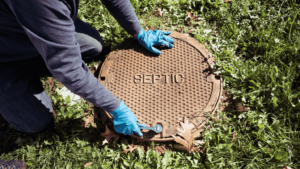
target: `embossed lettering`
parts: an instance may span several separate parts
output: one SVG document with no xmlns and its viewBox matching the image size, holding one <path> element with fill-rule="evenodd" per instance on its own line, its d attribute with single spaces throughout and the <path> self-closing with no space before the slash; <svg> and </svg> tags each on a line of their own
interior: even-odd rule
<svg viewBox="0 0 300 169">
<path fill-rule="evenodd" d="M 171 79 L 173 84 L 174 82 L 175 75 L 171 74 Z"/>
<path fill-rule="evenodd" d="M 147 84 L 151 84 L 152 82 L 152 74 L 144 74 L 144 83 Z"/>
<path fill-rule="evenodd" d="M 161 75 L 159 74 L 153 74 L 153 84 L 156 84 L 158 80 L 159 82 Z"/>
<path fill-rule="evenodd" d="M 175 81 L 176 83 L 180 83 L 184 81 L 184 75 L 182 74 L 176 74 L 175 77 Z"/>
<path fill-rule="evenodd" d="M 172 78 L 172 74 L 163 74 L 164 77 L 165 75 L 165 83 L 170 83 L 169 78 L 172 82 L 173 84 Z"/>
<path fill-rule="evenodd" d="M 143 81 L 143 75 L 141 74 L 136 74 L 134 77 L 134 83 L 142 83 Z"/>
<path fill-rule="evenodd" d="M 167 74 L 163 74 L 161 75 L 165 77 L 165 83 L 169 82 L 168 81 L 167 78 Z"/>
<path fill-rule="evenodd" d="M 135 84 L 165 84 L 180 83 L 184 82 L 184 78 L 185 78 L 184 74 L 180 73 L 173 73 L 171 74 L 165 73 L 163 74 L 136 74 L 132 77 L 134 78 L 133 80 Z"/>
</svg>

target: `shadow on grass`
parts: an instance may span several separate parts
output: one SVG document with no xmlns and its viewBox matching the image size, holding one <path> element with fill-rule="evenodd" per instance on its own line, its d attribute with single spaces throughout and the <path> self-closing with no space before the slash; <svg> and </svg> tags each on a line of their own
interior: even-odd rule
<svg viewBox="0 0 300 169">
<path fill-rule="evenodd" d="M 105 112 L 100 108 L 92 108 L 99 118 L 100 119 L 94 119 L 95 127 L 90 126 L 86 128 L 82 126 L 83 120 L 79 119 L 69 119 L 67 118 L 60 121 L 56 121 L 54 127 L 46 130 L 35 135 L 30 136 L 26 134 L 20 134 L 19 132 L 15 132 L 14 128 L 0 116 L 0 121 L 2 125 L 0 132 L 4 133 L 7 139 L 0 139 L 0 156 L 4 154 L 13 153 L 17 150 L 26 148 L 28 146 L 34 146 L 41 147 L 41 145 L 45 148 L 52 149 L 54 152 L 57 147 L 55 141 L 58 141 L 69 144 L 70 143 L 74 143 L 74 140 L 85 141 L 92 147 L 96 145 L 102 144 L 105 138 L 100 135 L 105 131 L 105 125 L 114 132 L 113 125 L 110 120 L 106 117 Z M 144 141 L 138 140 L 129 136 L 121 135 L 119 139 L 115 142 L 111 140 L 109 144 L 109 148 L 116 148 L 115 144 L 122 145 L 120 144 L 136 145 L 141 147 L 144 152 L 151 148 L 151 142 Z M 181 151 L 173 148 L 173 142 L 165 142 L 161 143 L 155 143 L 154 150 L 160 154 L 164 154 L 167 150 L 172 151 Z"/>
</svg>

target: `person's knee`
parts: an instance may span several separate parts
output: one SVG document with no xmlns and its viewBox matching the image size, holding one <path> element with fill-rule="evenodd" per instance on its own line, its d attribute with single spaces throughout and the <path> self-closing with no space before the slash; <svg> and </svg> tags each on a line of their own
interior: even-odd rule
<svg viewBox="0 0 300 169">
<path fill-rule="evenodd" d="M 104 42 L 100 36 L 99 37 L 95 36 L 91 38 L 94 38 L 92 39 L 96 41 L 93 42 L 95 52 L 99 53 L 98 54 L 102 52 L 103 51 L 104 43 Z M 95 29 L 94 31 L 99 35 L 99 34 Z"/>
<path fill-rule="evenodd" d="M 75 32 L 75 36 L 78 43 L 79 44 L 83 60 L 84 59 L 90 59 L 97 56 L 98 55 L 102 52 L 104 44 L 102 40 L 102 42 L 86 34 L 80 33 Z"/>
<path fill-rule="evenodd" d="M 98 43 L 93 44 L 95 45 L 94 48 L 95 52 L 99 54 L 102 52 L 103 48 L 103 45 L 105 44 L 103 44 L 98 41 L 97 40 Z"/>
<path fill-rule="evenodd" d="M 92 41 L 90 43 L 91 48 L 90 51 L 85 51 L 87 52 L 82 53 L 84 58 L 86 59 L 90 59 L 95 57 L 99 55 L 103 50 L 103 44 L 102 44 L 98 41 L 96 39 L 92 39 Z"/>
<path fill-rule="evenodd" d="M 20 127 L 19 125 L 18 128 L 15 128 L 19 131 L 25 133 L 29 135 L 33 135 L 41 132 L 51 128 L 53 125 L 54 121 L 53 117 L 51 113 L 50 113 L 43 119 L 39 119 L 39 122 L 33 123 L 27 123 Z"/>
<path fill-rule="evenodd" d="M 104 42 L 99 33 L 96 29 L 92 27 L 88 24 L 77 18 L 75 22 L 75 33 L 76 39 L 79 44 L 81 48 L 81 52 L 83 53 L 85 52 L 89 53 L 88 50 L 93 50 L 91 51 L 95 52 L 99 54 L 102 51 L 104 46 Z"/>
<path fill-rule="evenodd" d="M 44 123 L 48 125 L 44 126 L 46 125 L 43 125 L 40 127 L 36 129 L 37 128 L 32 129 L 30 133 L 28 133 L 26 134 L 32 135 L 37 134 L 41 132 L 43 132 L 47 130 L 51 130 L 53 129 L 55 124 L 54 119 L 52 115 L 51 114 L 49 118 L 51 119 L 49 123 Z"/>
</svg>

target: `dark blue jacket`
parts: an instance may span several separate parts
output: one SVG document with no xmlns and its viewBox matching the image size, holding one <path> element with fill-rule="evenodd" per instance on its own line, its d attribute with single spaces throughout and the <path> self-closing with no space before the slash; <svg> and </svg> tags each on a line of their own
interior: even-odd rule
<svg viewBox="0 0 300 169">
<path fill-rule="evenodd" d="M 54 77 L 73 92 L 79 95 L 96 106 L 100 107 L 109 112 L 114 111 L 119 105 L 119 100 L 106 88 L 96 79 L 82 60 L 79 46 L 76 41 L 74 31 L 75 31 L 74 22 L 77 16 L 79 0 L 0 0 L 0 62 L 8 62 L 30 58 L 40 54 L 45 62 L 47 67 Z M 102 0 L 103 3 L 124 29 L 131 35 L 139 33 L 142 28 L 134 12 L 129 0 Z"/>
</svg>

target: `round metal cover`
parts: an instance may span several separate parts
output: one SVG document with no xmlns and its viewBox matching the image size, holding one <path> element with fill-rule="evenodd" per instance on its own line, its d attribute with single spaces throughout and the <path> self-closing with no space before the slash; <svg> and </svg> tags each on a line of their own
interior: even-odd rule
<svg viewBox="0 0 300 169">
<path fill-rule="evenodd" d="M 210 66 L 214 59 L 209 57 L 210 53 L 204 46 L 194 39 L 185 35 L 175 32 L 173 32 L 169 35 L 173 37 L 175 42 L 172 49 L 160 47 L 161 55 L 156 55 L 149 52 L 141 46 L 133 39 L 128 39 L 119 45 L 118 50 L 110 53 L 103 64 L 98 77 L 99 81 L 111 91 L 116 96 L 123 101 L 135 114 L 141 124 L 145 124 L 152 127 L 158 124 L 162 125 L 162 132 L 158 134 L 152 131 L 144 131 L 144 137 L 139 139 L 159 141 L 170 141 L 174 139 L 172 136 L 177 134 L 177 129 L 185 116 L 196 126 L 195 131 L 205 119 L 204 112 L 213 112 L 216 108 L 220 99 L 222 87 L 221 78 L 216 77 L 211 71 Z M 111 118 L 112 114 L 106 113 Z"/>
</svg>

